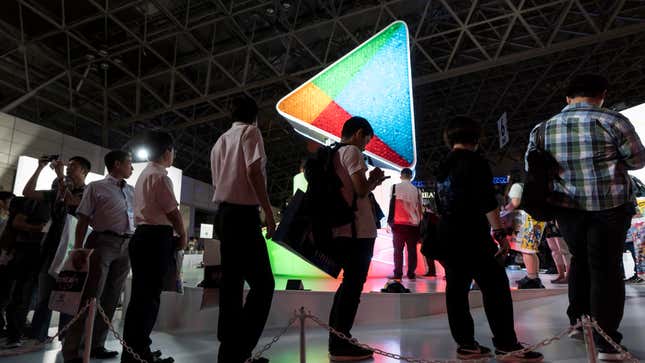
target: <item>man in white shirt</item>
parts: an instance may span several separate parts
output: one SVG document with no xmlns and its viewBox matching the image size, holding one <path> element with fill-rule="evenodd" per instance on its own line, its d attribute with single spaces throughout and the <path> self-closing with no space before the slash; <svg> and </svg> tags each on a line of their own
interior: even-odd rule
<svg viewBox="0 0 645 363">
<path fill-rule="evenodd" d="M 136 229 L 129 245 L 129 251 L 132 270 L 132 280 L 131 297 L 125 317 L 124 330 L 124 340 L 141 358 L 149 362 L 162 363 L 173 363 L 172 357 L 160 358 L 160 354 L 153 354 L 150 349 L 150 334 L 155 324 L 159 308 L 164 276 L 173 262 L 173 255 L 176 250 L 185 249 L 187 242 L 187 234 L 178 207 L 178 202 L 173 192 L 172 182 L 166 170 L 174 163 L 174 150 L 172 137 L 167 133 L 159 131 L 152 131 L 147 134 L 145 141 L 149 151 L 151 161 L 142 172 L 135 185 L 134 214 Z M 122 353 L 121 363 L 140 362 L 124 349 Z M 173 239 L 173 232 L 179 235 L 178 239 Z"/>
<path fill-rule="evenodd" d="M 412 175 L 412 170 L 408 168 L 403 168 L 400 175 L 401 183 L 392 186 L 392 199 L 390 203 L 391 209 L 388 218 L 390 222 L 393 234 L 394 260 L 394 275 L 389 277 L 393 279 L 402 279 L 403 257 L 403 251 L 405 246 L 407 246 L 408 259 L 407 272 L 407 277 L 411 280 L 417 279 L 415 272 L 417 265 L 417 253 L 416 246 L 420 239 L 420 225 L 423 214 L 421 192 L 411 183 Z"/>
<path fill-rule="evenodd" d="M 294 176 L 293 179 L 293 191 L 292 195 L 295 195 L 298 190 L 301 190 L 302 192 L 306 192 L 308 187 L 308 183 L 305 176 L 304 171 L 306 160 L 302 160 L 300 165 L 299 172 L 299 173 Z"/>
<path fill-rule="evenodd" d="M 267 228 L 266 236 L 270 239 L 275 229 L 275 222 L 266 187 L 266 156 L 261 133 L 256 125 L 258 109 L 256 104 L 250 97 L 236 100 L 232 115 L 235 122 L 229 130 L 220 136 L 211 151 L 211 163 L 214 192 L 213 201 L 219 206 L 216 221 L 216 231 L 220 241 L 222 276 L 220 291 L 218 334 L 220 345 L 218 356 L 218 363 L 243 363 L 249 358 L 263 331 L 271 305 L 274 289 L 274 281 L 268 255 L 266 243 L 261 230 L 261 223 L 258 206 L 264 211 Z M 250 289 L 245 302 L 243 296 L 244 281 L 248 283 Z M 251 360 L 255 362 L 269 362 L 264 358 Z"/>
<path fill-rule="evenodd" d="M 93 182 L 86 186 L 80 203 L 76 211 L 78 219 L 74 249 L 82 248 L 89 225 L 93 230 L 86 242 L 84 247 L 92 250 L 88 274 L 83 296 L 83 302 L 95 296 L 110 319 L 112 319 L 127 276 L 130 270 L 130 264 L 127 250 L 129 241 L 134 231 L 133 208 L 134 188 L 125 181 L 133 172 L 131 156 L 127 151 L 115 150 L 106 154 L 104 161 L 109 174 L 102 180 Z M 79 319 L 68 331 L 63 344 L 62 354 L 66 363 L 82 363 L 81 349 L 84 332 L 84 319 Z M 91 358 L 106 359 L 117 357 L 118 351 L 108 351 L 104 346 L 108 332 L 108 327 L 97 313 L 92 334 L 92 343 Z M 78 251 L 72 255 L 76 268 L 81 269 L 86 256 Z"/>
<path fill-rule="evenodd" d="M 333 233 L 335 246 L 331 249 L 340 252 L 336 262 L 343 268 L 343 280 L 335 295 L 330 315 L 329 326 L 349 337 L 358 308 L 363 285 L 366 280 L 372 256 L 377 231 L 373 208 L 367 195 L 385 180 L 383 170 L 374 168 L 366 179 L 367 166 L 362 154 L 375 132 L 367 120 L 361 117 L 351 117 L 343 126 L 340 143 L 345 144 L 334 155 L 334 164 L 336 172 L 342 183 L 341 191 L 348 205 L 352 206 L 355 199 L 354 222 L 334 229 Z M 332 360 L 349 361 L 368 359 L 373 355 L 373 351 L 357 347 L 330 333 L 329 340 L 329 353 Z"/>
</svg>

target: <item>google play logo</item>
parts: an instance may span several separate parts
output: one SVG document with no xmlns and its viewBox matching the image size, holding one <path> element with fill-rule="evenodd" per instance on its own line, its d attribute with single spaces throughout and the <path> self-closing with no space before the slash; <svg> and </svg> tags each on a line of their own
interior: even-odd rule
<svg viewBox="0 0 645 363">
<path fill-rule="evenodd" d="M 277 111 L 291 123 L 295 130 L 305 136 L 321 143 L 325 143 L 330 140 L 339 142 L 343 123 L 352 116 L 361 116 L 369 121 L 375 132 L 375 136 L 366 149 L 366 153 L 380 164 L 396 169 L 413 168 L 416 162 L 416 149 L 411 77 L 409 38 L 407 25 L 402 21 L 397 20 L 280 100 L 276 106 Z"/>
</svg>

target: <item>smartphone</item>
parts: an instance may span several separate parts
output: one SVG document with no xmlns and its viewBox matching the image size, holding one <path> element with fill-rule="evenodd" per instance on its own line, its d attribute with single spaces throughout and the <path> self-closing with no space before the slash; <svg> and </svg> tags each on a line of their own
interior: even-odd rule
<svg viewBox="0 0 645 363">
<path fill-rule="evenodd" d="M 46 160 L 50 162 L 59 159 L 59 155 L 46 155 L 39 158 L 42 160 Z"/>
</svg>

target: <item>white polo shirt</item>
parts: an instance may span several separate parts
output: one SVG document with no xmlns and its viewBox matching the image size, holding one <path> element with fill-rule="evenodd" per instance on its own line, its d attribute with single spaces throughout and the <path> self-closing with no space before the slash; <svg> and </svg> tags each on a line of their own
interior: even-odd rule
<svg viewBox="0 0 645 363">
<path fill-rule="evenodd" d="M 266 163 L 266 156 L 261 132 L 256 126 L 238 122 L 234 122 L 231 128 L 219 137 L 211 151 L 211 161 L 212 181 L 214 189 L 213 202 L 225 202 L 242 205 L 259 205 L 259 201 L 248 176 L 248 168 L 257 161 L 261 161 L 261 169 L 266 179 L 265 167 Z"/>
<path fill-rule="evenodd" d="M 117 179 L 110 175 L 108 175 L 102 180 L 92 182 L 86 186 L 80 203 L 76 210 L 77 214 L 81 214 L 90 218 L 90 225 L 95 231 L 104 232 L 109 231 L 120 235 L 127 234 L 132 234 L 134 231 L 134 188 L 123 180 Z"/>
<path fill-rule="evenodd" d="M 134 216 L 136 225 L 172 225 L 166 214 L 171 212 L 179 205 L 173 191 L 173 185 L 165 167 L 151 161 L 144 169 L 139 177 L 135 186 Z"/>
</svg>

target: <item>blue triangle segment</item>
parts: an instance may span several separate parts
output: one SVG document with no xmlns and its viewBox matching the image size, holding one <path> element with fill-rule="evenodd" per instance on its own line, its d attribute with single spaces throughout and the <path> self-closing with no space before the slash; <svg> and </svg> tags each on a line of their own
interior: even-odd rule
<svg viewBox="0 0 645 363">
<path fill-rule="evenodd" d="M 336 103 L 352 115 L 359 115 L 369 120 L 377 136 L 413 166 L 415 161 L 414 118 L 412 107 L 411 73 L 409 58 L 409 46 L 407 30 L 407 26 L 398 26 L 394 34 L 348 83 L 335 99 Z"/>
</svg>

